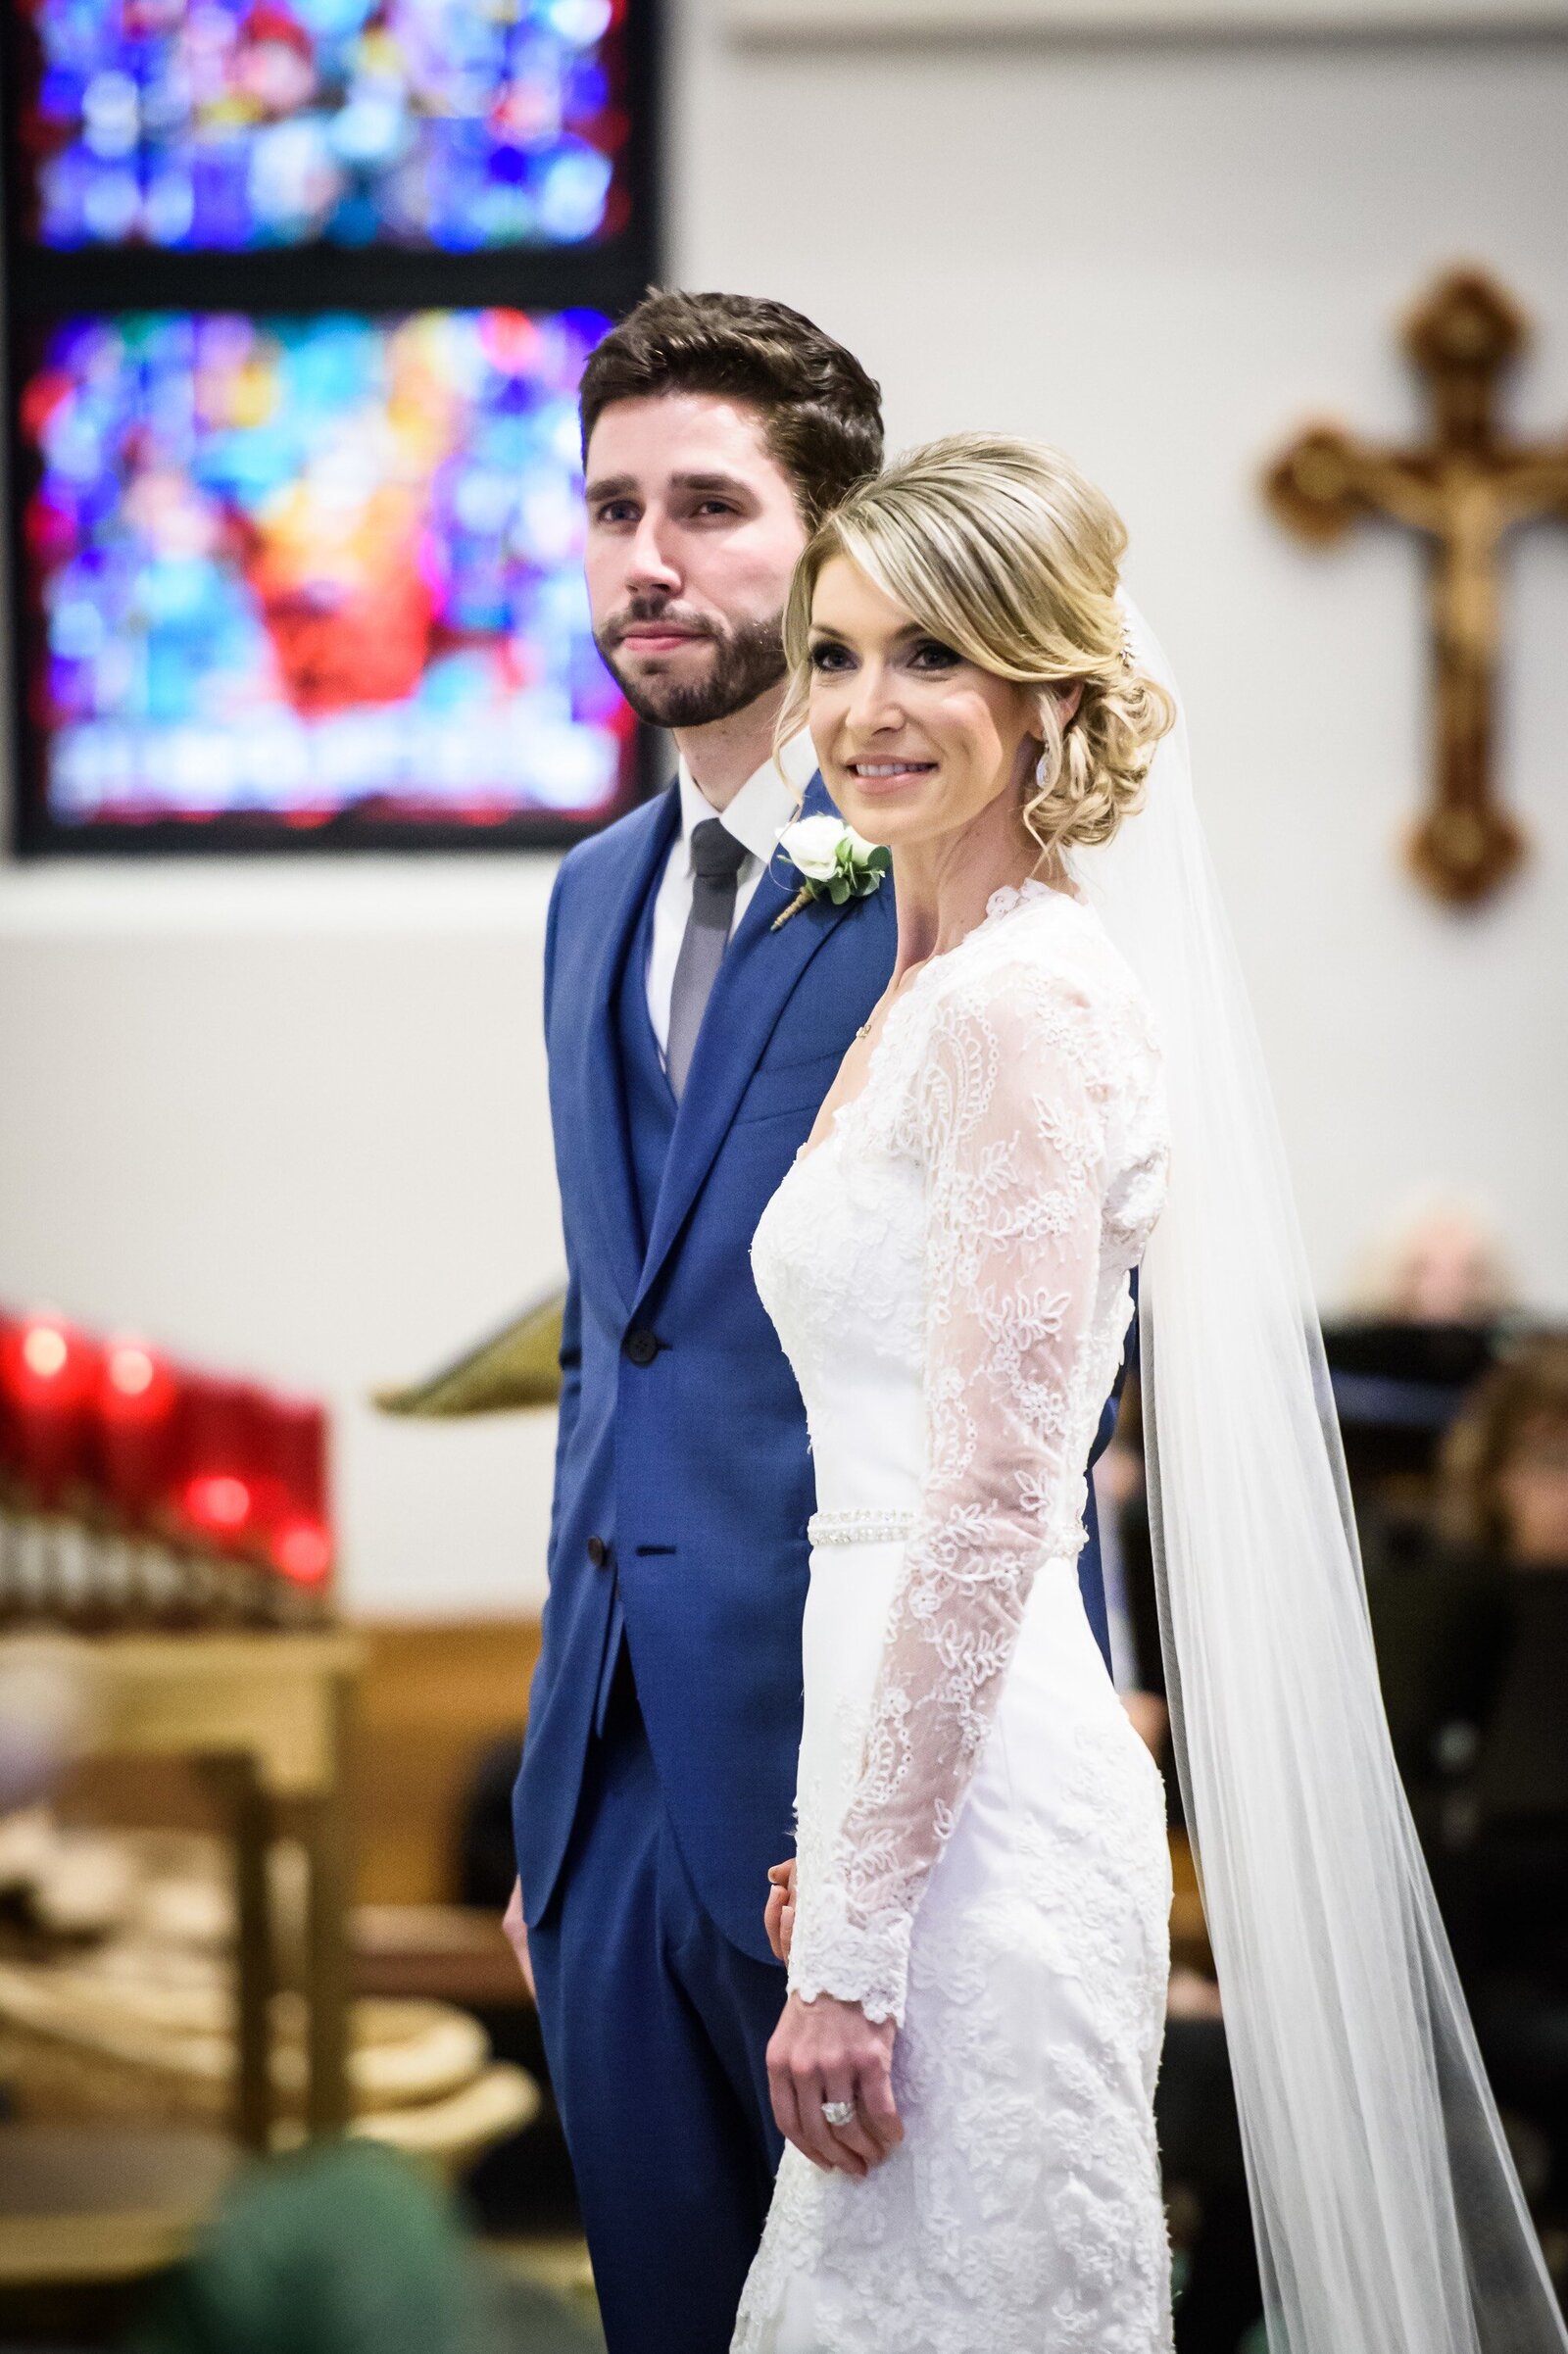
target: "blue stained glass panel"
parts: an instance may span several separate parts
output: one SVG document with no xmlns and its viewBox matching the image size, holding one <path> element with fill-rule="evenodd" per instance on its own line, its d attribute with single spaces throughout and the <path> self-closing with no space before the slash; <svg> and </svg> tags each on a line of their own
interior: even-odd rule
<svg viewBox="0 0 1568 2354">
<path fill-rule="evenodd" d="M 24 516 L 25 566 L 42 651 L 28 684 L 31 718 L 44 737 L 48 813 L 65 826 L 238 815 L 308 827 L 349 811 L 376 819 L 485 824 L 526 815 L 588 820 L 611 813 L 630 793 L 633 721 L 594 649 L 582 577 L 576 391 L 585 357 L 610 323 L 597 314 L 487 310 L 296 319 L 161 314 L 81 318 L 55 326 L 22 394 L 22 430 L 37 472 Z"/>
<path fill-rule="evenodd" d="M 22 0 L 34 69 L 23 115 L 37 238 L 53 248 L 132 244 L 209 251 L 326 243 L 470 250 L 582 245 L 612 232 L 626 220 L 625 119 L 620 100 L 624 0 Z"/>
</svg>

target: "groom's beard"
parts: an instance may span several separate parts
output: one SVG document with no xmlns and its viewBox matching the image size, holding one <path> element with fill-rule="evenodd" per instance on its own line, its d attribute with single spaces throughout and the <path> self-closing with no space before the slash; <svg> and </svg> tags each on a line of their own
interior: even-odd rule
<svg viewBox="0 0 1568 2354">
<path fill-rule="evenodd" d="M 596 636 L 597 648 L 634 712 L 646 722 L 671 729 L 699 727 L 731 716 L 784 679 L 787 666 L 783 651 L 780 619 L 745 622 L 722 629 L 704 619 L 700 625 L 682 616 L 679 624 L 711 641 L 715 650 L 706 679 L 682 680 L 656 675 L 632 677 L 617 659 L 622 635 L 630 623 L 674 618 L 666 607 L 635 603 L 614 615 Z"/>
</svg>

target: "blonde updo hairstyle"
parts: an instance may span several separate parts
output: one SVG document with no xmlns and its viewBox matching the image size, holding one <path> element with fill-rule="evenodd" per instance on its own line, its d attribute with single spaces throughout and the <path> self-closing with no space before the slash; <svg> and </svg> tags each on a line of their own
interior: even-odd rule
<svg viewBox="0 0 1568 2354">
<path fill-rule="evenodd" d="M 844 556 L 927 630 L 977 667 L 1034 690 L 1043 754 L 1021 813 L 1045 860 L 1073 847 L 1104 844 L 1139 802 L 1155 746 L 1175 717 L 1166 690 L 1133 665 L 1116 590 L 1127 532 L 1109 501 L 1056 451 L 1010 437 L 968 432 L 924 444 L 856 489 L 817 527 L 797 564 L 784 616 L 784 646 L 792 676 L 781 736 L 804 723 L 809 684 L 808 643 L 812 601 L 819 574 L 832 558 Z M 1054 694 L 1075 682 L 1083 684 L 1077 711 L 1062 724 Z"/>
</svg>

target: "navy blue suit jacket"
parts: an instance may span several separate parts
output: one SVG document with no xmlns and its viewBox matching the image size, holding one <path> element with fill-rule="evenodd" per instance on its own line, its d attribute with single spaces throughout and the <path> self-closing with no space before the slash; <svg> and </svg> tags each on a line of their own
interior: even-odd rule
<svg viewBox="0 0 1568 2354">
<path fill-rule="evenodd" d="M 570 1839 L 618 1587 L 631 1664 L 665 1806 L 689 1875 L 709 1915 L 737 1946 L 764 1961 L 765 1868 L 793 1851 L 793 1801 L 802 1710 L 801 1634 L 813 1483 L 800 1392 L 751 1279 L 749 1247 L 761 1212 L 807 1137 L 847 1048 L 885 987 L 894 959 L 896 920 L 891 887 L 840 908 L 816 901 L 773 931 L 798 879 L 781 858 L 762 876 L 719 968 L 682 1098 L 653 1230 L 643 1251 L 614 1025 L 615 996 L 633 937 L 679 823 L 675 788 L 571 851 L 559 874 L 547 922 L 545 1003 L 551 1105 L 569 1271 L 547 1607 L 514 1808 L 520 1880 L 531 1924 L 549 1908 Z M 1104 1640 L 1097 1557 L 1085 1586 L 1092 1619 Z M 818 777 L 805 796 L 808 813 L 833 807 Z"/>
</svg>

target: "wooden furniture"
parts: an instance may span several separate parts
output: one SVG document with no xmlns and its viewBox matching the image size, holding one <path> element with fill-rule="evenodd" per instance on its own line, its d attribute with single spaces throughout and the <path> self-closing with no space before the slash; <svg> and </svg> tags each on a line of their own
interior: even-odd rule
<svg viewBox="0 0 1568 2354">
<path fill-rule="evenodd" d="M 346 1790 L 352 1839 L 355 1898 L 365 1904 L 445 1903 L 454 1893 L 454 1861 L 463 1806 L 480 1758 L 493 1741 L 520 1737 L 541 1635 L 537 1618 L 373 1622 L 353 1629 L 362 1664 L 347 1743 Z M 56 1810 L 63 1823 L 105 1828 L 210 1830 L 215 1826 L 209 1794 L 195 1785 L 185 1760 L 145 1754 L 83 1761 L 60 1793 Z"/>
<path fill-rule="evenodd" d="M 108 1668 L 106 1720 L 100 1745 L 117 1753 L 189 1756 L 200 1763 L 227 1817 L 235 1849 L 238 2054 L 234 2116 L 236 2137 L 252 2149 L 270 2147 L 272 2119 L 269 2018 L 274 1953 L 269 1892 L 268 1850 L 280 1819 L 301 1839 L 308 1864 L 308 1919 L 305 1992 L 309 2004 L 307 2127 L 312 2135 L 341 2132 L 349 2115 L 346 2076 L 349 1983 L 345 1923 L 349 1896 L 345 1764 L 349 1718 L 362 1651 L 353 1637 L 330 1634 L 111 1637 L 93 1646 Z"/>
<path fill-rule="evenodd" d="M 358 1639 L 339 1632 L 116 1635 L 78 1641 L 96 1705 L 90 1739 L 100 1784 L 111 1767 L 135 1773 L 138 1761 L 187 1760 L 206 1784 L 232 1842 L 235 1872 L 237 2055 L 232 2120 L 237 2140 L 259 2151 L 270 2145 L 272 2122 L 269 2018 L 274 1952 L 268 1868 L 270 1842 L 284 1828 L 300 1840 L 308 1861 L 308 1925 L 304 1992 L 309 2003 L 307 2130 L 315 2135 L 339 2132 L 347 2121 L 346 2046 L 349 1981 L 345 1921 L 349 1901 L 346 1760 L 352 1698 L 363 1655 Z"/>
<path fill-rule="evenodd" d="M 520 1618 L 504 1620 L 376 1621 L 360 1629 L 364 1669 L 350 1751 L 357 1896 L 370 1904 L 446 1903 L 457 1893 L 454 1877 L 463 1808 L 480 1759 L 493 1741 L 520 1739 L 540 1638 L 538 1620 Z"/>
<path fill-rule="evenodd" d="M 233 2139 L 196 2132 L 0 2129 L 0 2286 L 122 2280 L 152 2272 L 183 2253 L 245 2148 L 268 2149 L 273 2125 L 269 2007 L 274 1972 L 267 1851 L 280 1824 L 301 1839 L 309 1862 L 306 1995 L 309 2001 L 307 2132 L 318 2136 L 341 2131 L 347 2121 L 348 1882 L 344 1758 L 360 1645 L 344 1634 L 112 1635 L 80 1642 L 96 1703 L 92 1748 L 105 1759 L 186 1759 L 196 1765 L 220 1803 L 233 1843 L 236 1896 L 237 2070 L 233 2095 Z"/>
<path fill-rule="evenodd" d="M 495 1910 L 422 1903 L 406 1905 L 361 1905 L 351 1916 L 351 1947 L 355 1992 L 361 1996 L 447 2001 L 482 2013 L 532 2007 L 517 1960 Z"/>
<path fill-rule="evenodd" d="M 0 2127 L 0 2290 L 84 2285 L 143 2279 L 182 2258 L 241 2160 L 233 2142 L 212 2133 L 143 2129 L 86 2133 L 68 2128 Z"/>
</svg>

